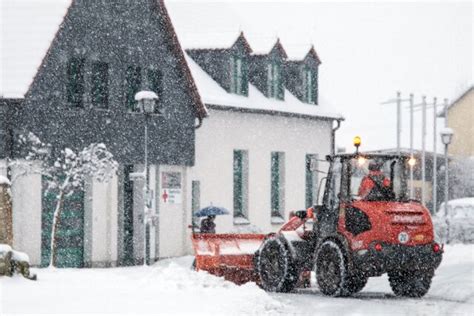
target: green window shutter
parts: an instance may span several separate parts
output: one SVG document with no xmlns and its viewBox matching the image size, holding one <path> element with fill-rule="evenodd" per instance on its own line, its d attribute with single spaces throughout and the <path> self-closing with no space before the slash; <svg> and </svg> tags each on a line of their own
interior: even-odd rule
<svg viewBox="0 0 474 316">
<path fill-rule="evenodd" d="M 246 59 L 242 59 L 242 80 L 241 85 L 242 89 L 241 94 L 245 96 L 248 96 L 249 81 L 248 78 L 249 67 L 247 59 L 245 58 Z"/>
<path fill-rule="evenodd" d="M 107 63 L 101 62 L 96 62 L 92 64 L 92 87 L 91 94 L 92 104 L 97 107 L 102 107 L 106 108 L 108 105 L 108 77 L 109 79 L 108 72 L 109 68 Z"/>
<path fill-rule="evenodd" d="M 239 150 L 234 150 L 233 159 L 233 197 L 234 217 L 244 217 L 243 202 L 243 152 Z"/>
<path fill-rule="evenodd" d="M 148 72 L 148 82 L 149 80 L 151 90 L 153 91 L 160 97 L 163 91 L 162 78 L 162 72 L 156 69 L 149 69 Z"/>
<path fill-rule="evenodd" d="M 83 95 L 85 90 L 84 85 L 84 73 L 85 59 L 73 57 L 69 61 L 67 69 L 67 100 L 70 105 L 77 107 L 83 107 Z"/>
<path fill-rule="evenodd" d="M 150 85 L 151 90 L 157 94 L 158 96 L 158 104 L 162 98 L 163 94 L 163 86 L 162 73 L 160 70 L 156 69 L 149 69 L 148 72 L 148 81 Z M 159 106 L 155 106 L 155 112 L 159 112 Z"/>
<path fill-rule="evenodd" d="M 271 63 L 267 65 L 267 97 L 269 97 L 269 98 L 273 97 L 273 67 Z"/>
<path fill-rule="evenodd" d="M 191 195 L 192 200 L 191 203 L 192 211 L 193 213 L 199 210 L 200 208 L 200 181 L 193 180 L 192 182 Z"/>
<path fill-rule="evenodd" d="M 271 210 L 272 216 L 280 216 L 280 156 L 278 152 L 272 152 L 271 155 Z"/>
<path fill-rule="evenodd" d="M 277 70 L 276 84 L 277 86 L 277 93 L 276 98 L 280 100 L 283 100 L 284 98 L 284 87 L 283 82 L 282 69 L 281 64 L 278 63 L 276 68 Z"/>
<path fill-rule="evenodd" d="M 235 84 L 236 78 L 236 74 L 235 67 L 236 69 L 235 61 L 235 57 L 233 56 L 231 56 L 230 61 L 230 92 L 232 93 L 236 93 L 235 88 L 236 82 Z"/>
<path fill-rule="evenodd" d="M 316 69 L 313 73 L 312 87 L 313 95 L 313 102 L 314 104 L 318 104 L 318 70 Z"/>
<path fill-rule="evenodd" d="M 139 91 L 141 84 L 141 67 L 135 66 L 130 66 L 127 68 L 126 79 L 126 103 L 127 107 L 131 112 L 136 110 L 135 98 L 134 100 L 135 94 Z"/>
</svg>

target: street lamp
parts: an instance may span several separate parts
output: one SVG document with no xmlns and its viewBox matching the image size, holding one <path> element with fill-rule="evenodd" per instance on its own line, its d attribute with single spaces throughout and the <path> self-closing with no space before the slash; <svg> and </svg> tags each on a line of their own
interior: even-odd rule
<svg viewBox="0 0 474 316">
<path fill-rule="evenodd" d="M 148 125 L 149 119 L 151 115 L 161 115 L 162 113 L 155 110 L 158 97 L 156 93 L 151 91 L 141 91 L 136 93 L 134 98 L 137 103 L 138 110 L 145 115 L 145 125 L 144 146 L 145 152 L 144 165 L 145 163 L 144 172 L 145 183 L 144 188 L 144 203 L 143 220 L 143 224 L 144 250 L 143 248 L 144 261 L 143 265 L 146 265 L 146 256 L 147 236 L 146 234 L 147 222 L 150 215 L 150 210 L 152 206 L 152 195 L 150 191 L 149 184 L 148 156 Z"/>
<path fill-rule="evenodd" d="M 445 195 L 445 203 L 444 208 L 446 219 L 448 218 L 448 204 L 449 196 L 448 198 L 449 192 L 449 184 L 448 151 L 448 147 L 452 140 L 453 135 L 454 133 L 452 129 L 448 127 L 444 127 L 440 132 L 442 142 L 445 146 Z M 449 240 L 447 240 L 448 244 Z M 449 238 L 449 236 L 446 237 Z M 449 225 L 448 228 L 449 230 Z"/>
</svg>

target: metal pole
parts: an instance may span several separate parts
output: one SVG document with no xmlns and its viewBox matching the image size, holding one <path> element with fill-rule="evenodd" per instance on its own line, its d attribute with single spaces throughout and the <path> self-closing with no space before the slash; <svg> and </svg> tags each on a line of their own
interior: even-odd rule
<svg viewBox="0 0 474 316">
<path fill-rule="evenodd" d="M 397 91 L 397 134 L 397 154 L 400 155 L 401 139 L 401 92 L 399 91 Z"/>
<path fill-rule="evenodd" d="M 448 99 L 445 98 L 444 101 L 444 106 L 445 122 L 444 127 L 448 127 Z"/>
<path fill-rule="evenodd" d="M 432 204 L 433 202 L 432 210 L 432 214 L 436 214 L 437 210 L 437 98 L 435 97 L 433 101 L 433 169 L 432 174 L 433 178 L 432 187 Z"/>
<path fill-rule="evenodd" d="M 445 201 L 444 210 L 446 218 L 447 227 L 447 231 L 446 242 L 448 245 L 449 241 L 450 225 L 448 218 L 448 211 L 449 191 L 449 187 L 448 154 L 448 144 L 445 144 L 445 184 L 444 199 Z M 446 127 L 448 127 L 448 101 L 445 97 L 444 102 L 445 126 Z"/>
<path fill-rule="evenodd" d="M 426 167 L 426 147 L 426 105 L 427 107 L 426 100 L 426 96 L 423 96 L 422 99 L 422 161 L 421 168 L 422 173 L 421 190 L 421 202 L 425 207 L 425 193 Z"/>
<path fill-rule="evenodd" d="M 448 204 L 449 196 L 448 198 L 449 192 L 449 182 L 448 153 L 448 144 L 445 144 L 445 191 L 444 193 L 445 197 L 445 201 L 444 210 L 446 218 L 447 226 L 447 230 L 446 243 L 449 243 L 449 230 L 448 211 Z"/>
<path fill-rule="evenodd" d="M 143 244 L 144 248 L 143 252 L 144 258 L 143 266 L 147 265 L 146 260 L 147 237 L 146 232 L 147 221 L 148 199 L 149 186 L 148 179 L 148 144 L 148 119 L 149 115 L 145 112 L 145 165 L 144 169 L 145 175 L 144 196 L 143 200 L 144 202 L 144 206 L 143 211 L 144 209 L 143 220 L 143 231 L 144 242 Z"/>
<path fill-rule="evenodd" d="M 413 134 L 414 126 L 413 122 L 414 122 L 413 118 L 414 108 L 414 95 L 410 93 L 410 158 L 413 159 Z M 414 192 L 414 188 L 413 183 L 414 179 L 413 168 L 415 167 L 410 164 L 410 199 L 413 199 Z"/>
</svg>

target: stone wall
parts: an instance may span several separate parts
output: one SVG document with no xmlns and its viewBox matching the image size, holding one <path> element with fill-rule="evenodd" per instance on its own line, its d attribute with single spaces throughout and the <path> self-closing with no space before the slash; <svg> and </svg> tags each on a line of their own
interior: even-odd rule
<svg viewBox="0 0 474 316">
<path fill-rule="evenodd" d="M 6 183 L 2 183 L 0 186 L 0 244 L 5 244 L 12 245 L 13 240 L 12 217 L 12 205 L 10 193 L 10 186 Z"/>
</svg>

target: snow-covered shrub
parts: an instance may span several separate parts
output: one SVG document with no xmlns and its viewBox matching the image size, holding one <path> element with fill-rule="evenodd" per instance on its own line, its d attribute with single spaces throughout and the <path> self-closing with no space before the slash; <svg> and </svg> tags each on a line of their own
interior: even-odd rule
<svg viewBox="0 0 474 316">
<path fill-rule="evenodd" d="M 51 239 L 51 252 L 50 267 L 55 260 L 56 253 L 55 248 L 56 238 L 56 232 L 58 227 L 65 197 L 73 193 L 74 189 L 81 189 L 88 178 L 98 182 L 107 182 L 116 172 L 118 165 L 113 156 L 102 143 L 94 143 L 77 152 L 69 148 L 65 148 L 56 153 L 56 158 L 52 160 L 52 147 L 48 144 L 43 143 L 37 136 L 32 133 L 25 135 L 20 135 L 19 140 L 20 150 L 24 159 L 11 163 L 18 165 L 20 170 L 16 177 L 26 174 L 37 173 L 44 175 L 47 180 L 47 191 L 54 192 L 56 198 L 55 203 L 56 204 L 53 219 Z"/>
</svg>

